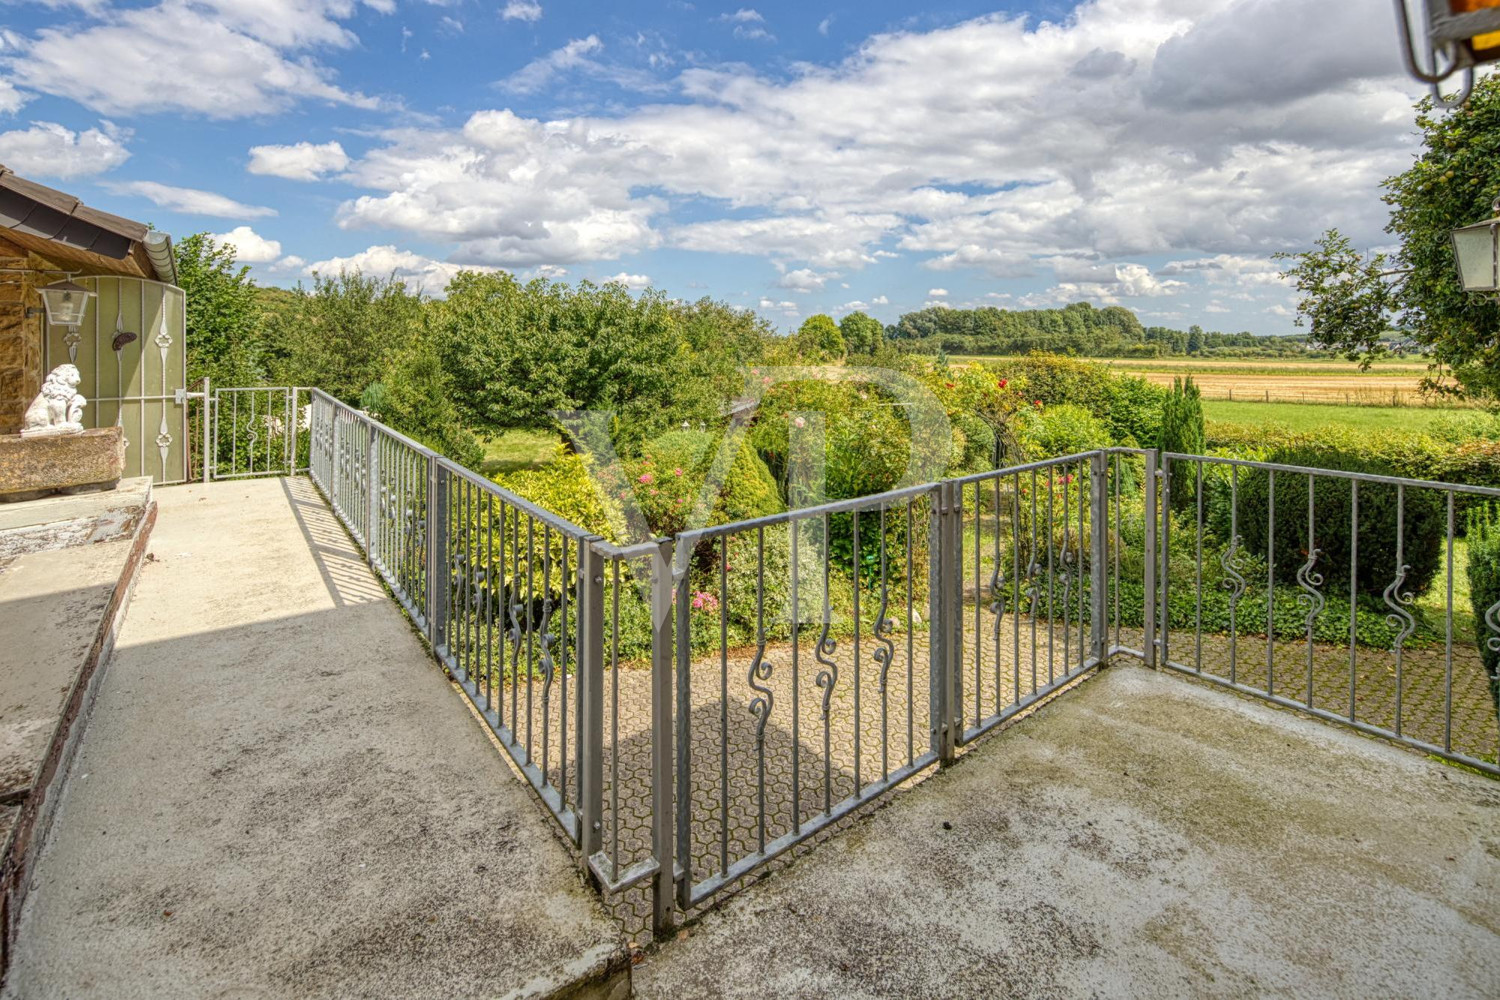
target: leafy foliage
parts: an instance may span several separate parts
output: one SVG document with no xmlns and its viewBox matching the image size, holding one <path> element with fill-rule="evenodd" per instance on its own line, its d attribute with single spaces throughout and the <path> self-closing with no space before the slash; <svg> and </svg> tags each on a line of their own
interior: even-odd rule
<svg viewBox="0 0 1500 1000">
<path fill-rule="evenodd" d="M 1408 170 L 1386 180 L 1384 201 L 1391 207 L 1386 231 L 1397 238 L 1400 248 L 1389 262 L 1380 254 L 1365 257 L 1334 229 L 1325 234 L 1310 251 L 1291 256 L 1296 263 L 1287 272 L 1303 295 L 1298 316 L 1310 322 L 1314 340 L 1366 362 L 1384 351 L 1381 336 L 1394 316 L 1400 328 L 1430 352 L 1438 375 L 1449 369 L 1457 385 L 1430 378 L 1428 387 L 1500 403 L 1500 342 L 1493 334 L 1500 325 L 1500 306 L 1485 296 L 1466 294 L 1458 282 L 1450 231 L 1492 216 L 1492 203 L 1500 193 L 1500 77 L 1480 76 L 1468 102 L 1461 108 L 1439 114 L 1428 97 L 1417 105 L 1416 125 L 1422 136 L 1422 152 Z"/>
<path fill-rule="evenodd" d="M 388 382 L 393 358 L 416 345 L 422 336 L 423 299 L 407 290 L 403 283 L 393 278 L 367 277 L 356 270 L 329 277 L 316 275 L 312 289 L 301 287 L 271 300 L 262 320 L 271 378 L 286 384 L 316 386 L 345 401 L 356 401 L 370 384 L 384 377 Z"/>
<path fill-rule="evenodd" d="M 623 524 L 623 515 L 617 503 L 598 488 L 588 460 L 579 454 L 567 452 L 559 445 L 555 460 L 540 468 L 526 469 L 495 477 L 495 482 L 502 487 L 594 534 L 618 541 L 616 527 Z"/>
<path fill-rule="evenodd" d="M 798 351 L 803 358 L 830 361 L 843 358 L 848 352 L 844 337 L 839 328 L 832 318 L 824 314 L 809 316 L 800 327 L 795 337 Z"/>
<path fill-rule="evenodd" d="M 1040 353 L 1033 353 L 1025 357 L 991 363 L 991 371 L 1030 397 L 1029 402 L 1041 401 L 1044 407 L 1059 403 L 1076 405 L 1087 409 L 1107 427 L 1113 443 L 1132 446 L 1143 445 L 1157 440 L 1167 390 L 1138 377 L 1122 375 L 1099 363 Z"/>
<path fill-rule="evenodd" d="M 449 286 L 447 300 L 431 304 L 429 330 L 465 417 L 479 430 L 494 432 L 509 427 L 556 426 L 553 413 L 585 410 L 612 411 L 614 440 L 627 446 L 682 420 L 694 423 L 717 420 L 742 352 L 753 350 L 758 338 L 754 324 L 739 320 L 736 339 L 712 344 L 705 323 L 683 323 L 683 310 L 655 291 L 636 298 L 621 284 L 569 286 L 537 279 L 523 285 L 509 274 L 463 272 Z"/>
<path fill-rule="evenodd" d="M 1293 338 L 1237 333 L 1206 332 L 1198 328 L 1186 332 L 1162 327 L 1143 327 L 1133 312 L 1117 305 L 1099 309 L 1086 302 L 1077 302 L 1060 309 L 1007 310 L 991 307 L 960 309 L 938 306 L 903 315 L 886 333 L 906 351 L 999 355 L 1022 355 L 1037 351 L 1096 357 L 1153 357 L 1189 354 L 1304 354 L 1307 345 Z"/>
<path fill-rule="evenodd" d="M 874 355 L 885 337 L 885 329 L 881 323 L 861 310 L 847 314 L 839 323 L 839 328 L 849 355 Z"/>
<path fill-rule="evenodd" d="M 1105 425 L 1088 410 L 1080 406 L 1065 403 L 1053 406 L 1036 408 L 1020 420 L 1019 435 L 1029 458 L 1036 460 L 1074 454 L 1110 446 L 1110 434 Z"/>
<path fill-rule="evenodd" d="M 1163 403 L 1161 429 L 1158 446 L 1161 450 L 1181 454 L 1203 454 L 1205 450 L 1205 424 L 1200 391 L 1191 376 L 1174 379 L 1174 388 Z M 1177 462 L 1171 470 L 1173 481 L 1171 496 L 1174 509 L 1183 511 L 1196 503 L 1196 479 L 1185 463 Z"/>
<path fill-rule="evenodd" d="M 1488 505 L 1471 511 L 1468 520 L 1468 577 L 1476 627 L 1476 638 L 1482 663 L 1488 676 L 1490 690 L 1500 718 L 1500 647 L 1500 636 L 1489 627 L 1486 615 L 1500 600 L 1500 509 Z"/>
<path fill-rule="evenodd" d="M 208 233 L 196 233 L 175 244 L 175 258 L 179 284 L 186 296 L 187 377 L 192 383 L 206 376 L 219 386 L 251 386 L 261 384 L 264 374 L 255 286 L 247 266 L 235 267 L 235 248 L 230 244 L 217 244 Z"/>
<path fill-rule="evenodd" d="M 370 384 L 361 397 L 361 406 L 392 427 L 462 465 L 475 469 L 483 459 L 483 450 L 476 438 L 462 425 L 440 362 L 430 344 L 420 341 L 412 344 L 389 359 L 382 381 Z"/>
<path fill-rule="evenodd" d="M 1351 528 L 1355 501 L 1349 479 L 1321 476 L 1311 477 L 1312 536 L 1309 540 L 1309 476 L 1286 472 L 1271 473 L 1257 467 L 1241 470 L 1237 485 L 1238 531 L 1248 552 L 1274 563 L 1276 579 L 1290 586 L 1314 549 L 1319 553 L 1314 568 L 1332 589 L 1348 586 L 1354 536 Z M 1401 592 L 1423 593 L 1440 569 L 1446 521 L 1445 499 L 1436 489 L 1405 489 L 1403 499 L 1394 485 L 1361 482 L 1358 488 L 1358 559 L 1356 583 L 1361 594 L 1381 594 L 1405 566 Z M 1304 446 L 1274 450 L 1268 460 L 1281 464 L 1388 475 L 1394 471 L 1389 464 L 1360 453 L 1350 453 L 1327 447 Z M 1228 484 L 1221 476 L 1215 480 L 1217 496 L 1209 505 L 1219 538 L 1230 538 Z M 1274 489 L 1274 530 L 1270 522 Z"/>
</svg>

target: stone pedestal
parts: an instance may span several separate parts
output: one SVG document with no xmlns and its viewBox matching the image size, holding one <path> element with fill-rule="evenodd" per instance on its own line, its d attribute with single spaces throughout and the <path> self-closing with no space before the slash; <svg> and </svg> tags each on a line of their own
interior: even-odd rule
<svg viewBox="0 0 1500 1000">
<path fill-rule="evenodd" d="M 123 475 L 125 467 L 125 444 L 122 429 L 117 426 L 61 435 L 23 438 L 18 435 L 0 435 L 0 503 L 33 499 L 55 493 L 74 493 L 113 488 Z"/>
</svg>

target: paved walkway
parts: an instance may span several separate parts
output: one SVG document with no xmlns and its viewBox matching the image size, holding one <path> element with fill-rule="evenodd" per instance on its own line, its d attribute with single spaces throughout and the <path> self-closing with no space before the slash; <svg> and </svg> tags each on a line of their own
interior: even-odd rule
<svg viewBox="0 0 1500 1000">
<path fill-rule="evenodd" d="M 650 1000 L 784 997 L 815 998 L 1190 997 L 1500 997 L 1500 783 L 1177 677 L 1120 664 L 978 746 L 960 760 L 705 918 L 635 969 L 635 995 Z"/>
<path fill-rule="evenodd" d="M 619 937 L 533 804 L 305 480 L 266 480 L 163 489 L 151 549 L 25 909 L 6 998 L 45 998 L 478 997 L 537 995 L 602 970 L 619 956 Z"/>
</svg>

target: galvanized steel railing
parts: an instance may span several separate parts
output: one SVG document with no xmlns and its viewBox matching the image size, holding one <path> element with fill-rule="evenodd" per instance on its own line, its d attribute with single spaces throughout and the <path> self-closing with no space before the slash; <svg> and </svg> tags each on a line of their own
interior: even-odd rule
<svg viewBox="0 0 1500 1000">
<path fill-rule="evenodd" d="M 1499 775 L 1500 729 L 1479 642 L 1500 651 L 1500 601 L 1460 625 L 1465 610 L 1455 593 L 1461 586 L 1461 513 L 1467 504 L 1500 499 L 1499 489 L 1225 458 L 1164 453 L 1156 617 L 1163 623 L 1157 652 L 1163 665 L 1275 703 Z M 1217 591 L 1228 596 L 1228 628 L 1206 626 L 1204 599 Z M 1217 475 L 1229 509 L 1206 512 L 1207 484 Z M 1434 579 L 1429 588 L 1414 588 L 1415 564 L 1425 559 Z M 1382 522 L 1390 530 L 1374 531 L 1372 521 Z M 1185 590 L 1192 601 L 1173 601 Z M 1186 533 L 1188 546 L 1173 542 Z"/>
<path fill-rule="evenodd" d="M 1500 603 L 1469 625 L 1454 600 L 1459 511 L 1466 500 L 1500 497 L 1496 490 L 1130 449 L 1100 450 L 681 534 L 639 545 L 618 547 L 468 471 L 317 390 L 311 390 L 309 472 L 337 514 L 608 895 L 628 894 L 643 926 L 659 932 L 786 852 L 1120 654 L 1195 676 L 1498 774 L 1499 736 L 1474 637 L 1500 643 Z M 1402 583 L 1410 496 L 1435 490 L 1445 520 L 1442 582 L 1426 624 Z M 1350 576 L 1336 600 L 1319 540 L 1325 482 L 1347 483 L 1353 501 Z M 1306 536 L 1294 575 L 1277 574 L 1277 490 L 1300 489 L 1299 523 Z M 1358 555 L 1378 545 L 1394 548 L 1395 572 L 1372 619 Z M 1395 538 L 1362 535 L 1360 501 L 1395 504 Z M 1247 543 L 1250 518 L 1269 517 L 1264 546 Z M 1250 569 L 1265 573 L 1263 600 L 1251 599 Z M 1328 625 L 1334 612 L 1347 616 L 1347 630 Z M 1246 475 L 1263 490 L 1247 501 Z"/>
</svg>

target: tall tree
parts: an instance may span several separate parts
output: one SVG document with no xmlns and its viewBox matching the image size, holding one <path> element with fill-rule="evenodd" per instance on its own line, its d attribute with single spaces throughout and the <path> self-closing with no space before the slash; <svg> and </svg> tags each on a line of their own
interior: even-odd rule
<svg viewBox="0 0 1500 1000">
<path fill-rule="evenodd" d="M 849 354 L 862 355 L 874 355 L 884 338 L 884 327 L 880 322 L 861 310 L 847 314 L 839 323 L 839 328 Z"/>
<path fill-rule="evenodd" d="M 796 334 L 797 350 L 805 357 L 823 360 L 835 360 L 843 358 L 847 353 L 847 347 L 840 329 L 831 317 L 823 313 L 808 317 L 803 323 Z"/>
<path fill-rule="evenodd" d="M 219 244 L 206 232 L 186 237 L 174 246 L 179 285 L 186 295 L 186 319 L 187 376 L 191 383 L 207 376 L 220 386 L 248 386 L 261 384 L 265 376 L 259 330 L 255 285 L 247 266 L 236 267 L 236 249 L 231 243 Z"/>
<path fill-rule="evenodd" d="M 391 358 L 412 345 L 419 338 L 424 301 L 394 277 L 365 276 L 357 269 L 332 276 L 315 275 L 313 287 L 278 296 L 267 311 L 265 338 L 277 379 L 289 384 L 315 385 L 348 402 L 357 401 L 366 387 L 381 378 Z"/>
<path fill-rule="evenodd" d="M 1500 404 L 1500 308 L 1491 298 L 1464 293 L 1458 281 L 1450 236 L 1452 229 L 1492 216 L 1492 204 L 1500 194 L 1500 161 L 1494 154 L 1500 143 L 1500 76 L 1480 77 L 1468 102 L 1459 109 L 1439 113 L 1428 98 L 1417 104 L 1416 125 L 1422 136 L 1422 152 L 1408 170 L 1386 180 L 1384 201 L 1391 207 L 1387 231 L 1400 242 L 1392 259 L 1359 253 L 1336 231 L 1327 232 L 1311 251 L 1289 256 L 1293 263 L 1286 273 L 1302 293 L 1298 316 L 1310 322 L 1314 340 L 1365 362 L 1386 352 L 1382 337 L 1393 324 L 1423 347 L 1434 363 L 1428 387 Z"/>
</svg>

